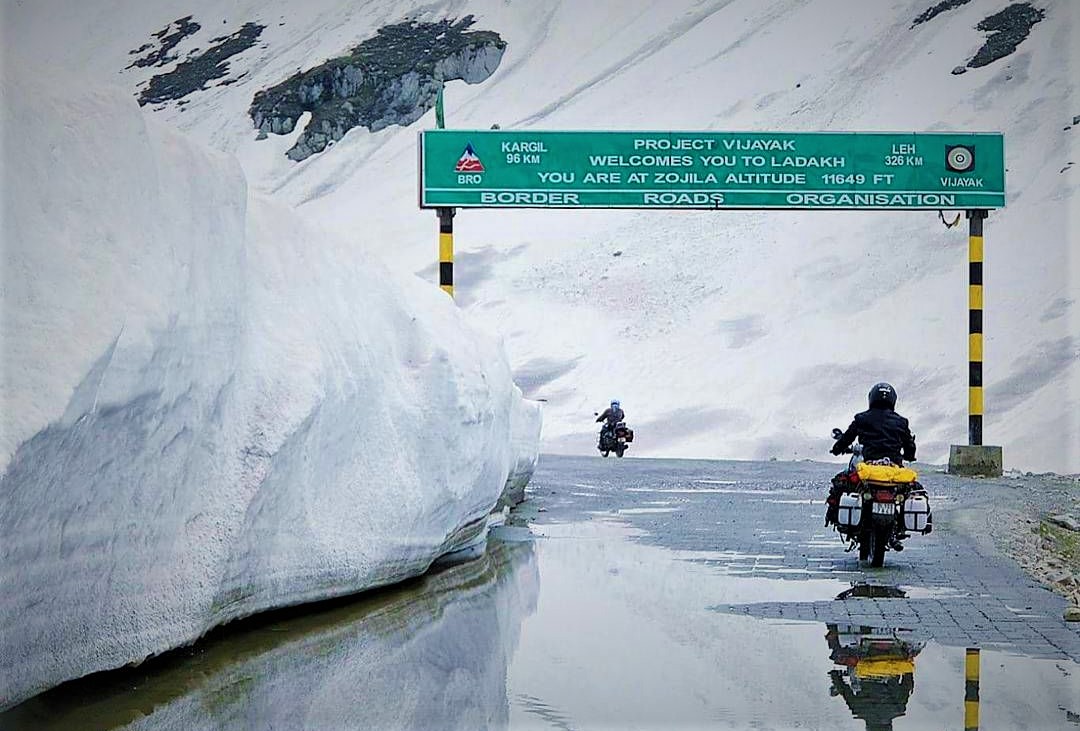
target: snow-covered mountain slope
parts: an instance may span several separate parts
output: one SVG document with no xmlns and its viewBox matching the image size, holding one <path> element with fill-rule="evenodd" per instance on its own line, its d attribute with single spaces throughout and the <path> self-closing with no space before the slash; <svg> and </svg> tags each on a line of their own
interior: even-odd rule
<svg viewBox="0 0 1080 731">
<path fill-rule="evenodd" d="M 538 405 L 523 402 L 500 343 L 473 329 L 442 293 L 411 276 L 397 276 L 357 247 L 304 221 L 288 208 L 248 189 L 238 163 L 145 116 L 125 90 L 57 77 L 7 58 L 0 88 L 4 161 L 0 510 L 0 708 L 67 679 L 122 665 L 194 640 L 216 624 L 266 609 L 349 593 L 418 575 L 439 557 L 480 538 L 507 480 L 531 472 L 538 445 Z"/>
<path fill-rule="evenodd" d="M 416 210 L 416 130 L 435 125 L 431 112 L 406 128 L 354 129 L 332 147 L 297 164 L 285 157 L 297 134 L 258 140 L 248 109 L 256 93 L 344 53 L 390 23 L 475 16 L 475 29 L 496 31 L 507 44 L 495 74 L 481 83 L 446 86 L 447 125 L 460 128 L 613 129 L 1002 131 L 1006 139 L 1008 206 L 987 219 L 985 311 L 986 443 L 1003 444 L 1007 467 L 1080 472 L 1080 261 L 1075 252 L 1078 199 L 1080 5 L 1070 0 L 1033 0 L 1045 16 L 1011 54 L 986 66 L 950 73 L 973 58 L 988 36 L 975 26 L 1011 4 L 1006 0 L 970 0 L 914 26 L 934 0 L 862 2 L 855 0 L 615 0 L 509 3 L 498 0 L 314 2 L 166 0 L 71 4 L 59 0 L 14 4 L 8 0 L 5 39 L 138 90 L 149 77 L 176 67 L 128 68 L 134 51 L 168 24 L 189 15 L 204 27 L 175 46 L 179 58 L 250 21 L 266 26 L 255 46 L 230 58 L 228 76 L 179 101 L 145 107 L 155 116 L 239 157 L 253 184 L 402 269 L 435 280 L 436 216 Z M 635 455 L 802 458 L 825 456 L 830 426 L 846 424 L 876 380 L 892 381 L 920 442 L 922 459 L 942 461 L 950 443 L 967 443 L 967 241 L 963 226 L 947 231 L 932 212 L 806 212 L 506 211 L 466 211 L 456 218 L 459 305 L 505 334 L 514 372 L 529 394 L 547 399 L 546 449 L 573 452 L 593 450 L 591 413 L 613 396 L 621 398 L 638 436 Z"/>
</svg>

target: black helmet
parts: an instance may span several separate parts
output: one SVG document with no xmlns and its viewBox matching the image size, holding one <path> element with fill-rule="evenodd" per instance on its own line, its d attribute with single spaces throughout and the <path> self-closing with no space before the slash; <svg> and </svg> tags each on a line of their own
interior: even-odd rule
<svg viewBox="0 0 1080 731">
<path fill-rule="evenodd" d="M 870 408 L 881 408 L 894 409 L 896 404 L 897 396 L 895 389 L 888 383 L 882 382 L 874 385 L 869 391 L 868 398 Z"/>
</svg>

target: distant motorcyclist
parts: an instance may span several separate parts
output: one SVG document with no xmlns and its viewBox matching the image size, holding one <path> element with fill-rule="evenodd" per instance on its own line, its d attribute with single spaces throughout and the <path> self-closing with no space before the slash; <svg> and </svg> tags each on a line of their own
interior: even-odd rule
<svg viewBox="0 0 1080 731">
<path fill-rule="evenodd" d="M 625 414 L 620 405 L 619 400 L 611 400 L 610 407 L 598 416 L 595 423 L 605 422 L 605 428 L 609 429 L 613 429 L 618 422 L 625 421 Z"/>
<path fill-rule="evenodd" d="M 869 409 L 855 415 L 851 424 L 830 450 L 833 455 L 842 454 L 857 438 L 863 449 L 863 459 L 868 462 L 886 459 L 897 465 L 903 465 L 903 460 L 914 461 L 916 451 L 915 439 L 909 428 L 908 420 L 895 412 L 897 396 L 895 389 L 889 384 L 883 382 L 873 385 L 868 394 Z"/>
</svg>

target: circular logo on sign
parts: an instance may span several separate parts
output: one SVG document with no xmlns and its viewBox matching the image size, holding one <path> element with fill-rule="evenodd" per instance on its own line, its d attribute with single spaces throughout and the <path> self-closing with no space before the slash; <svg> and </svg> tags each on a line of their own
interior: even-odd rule
<svg viewBox="0 0 1080 731">
<path fill-rule="evenodd" d="M 973 148 L 964 145 L 946 146 L 946 166 L 948 170 L 955 172 L 969 172 L 974 166 L 975 159 Z"/>
</svg>

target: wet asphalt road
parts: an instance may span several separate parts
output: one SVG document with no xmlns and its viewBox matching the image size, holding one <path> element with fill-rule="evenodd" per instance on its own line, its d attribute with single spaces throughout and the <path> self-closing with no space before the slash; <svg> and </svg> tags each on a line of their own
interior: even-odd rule
<svg viewBox="0 0 1080 731">
<path fill-rule="evenodd" d="M 1061 621 L 1066 601 L 1043 588 L 992 547 L 993 503 L 1007 500 L 1009 490 L 1023 489 L 1020 479 L 967 480 L 925 470 L 919 477 L 932 495 L 935 531 L 927 536 L 914 535 L 906 541 L 904 552 L 888 552 L 883 569 L 872 569 L 858 561 L 856 552 L 846 553 L 836 532 L 824 527 L 822 502 L 828 481 L 843 465 L 816 463 L 764 463 L 663 460 L 614 460 L 547 458 L 532 483 L 531 502 L 518 510 L 521 517 L 539 526 L 598 517 L 617 520 L 642 533 L 634 540 L 672 550 L 698 552 L 702 555 L 687 558 L 716 568 L 720 574 L 794 581 L 828 578 L 908 588 L 906 601 L 851 597 L 844 601 L 796 601 L 741 603 L 717 606 L 715 610 L 756 616 L 824 621 L 871 622 L 917 628 L 922 636 L 950 645 L 991 647 L 1080 663 L 1080 626 Z"/>
<path fill-rule="evenodd" d="M 1036 585 L 993 548 L 994 510 L 1022 481 L 962 481 L 924 472 L 921 479 L 933 495 L 935 533 L 911 538 L 904 553 L 887 553 L 885 569 L 864 568 L 822 524 L 822 492 L 837 465 L 544 457 L 523 503 L 492 536 L 484 559 L 443 569 L 393 589 L 254 618 L 216 632 L 197 645 L 137 668 L 64 685 L 0 716 L 0 728 L 242 728 L 607 729 L 642 728 L 964 729 L 977 715 L 979 729 L 1080 728 L 1080 629 L 1060 620 L 1065 601 Z M 965 678 L 967 648 L 979 648 L 978 705 Z"/>
</svg>

